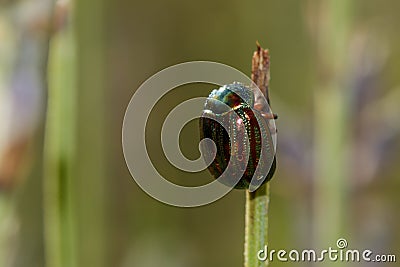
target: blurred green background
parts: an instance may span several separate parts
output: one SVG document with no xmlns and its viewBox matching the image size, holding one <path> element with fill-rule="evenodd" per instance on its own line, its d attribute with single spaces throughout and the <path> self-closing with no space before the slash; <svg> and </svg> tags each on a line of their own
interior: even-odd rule
<svg viewBox="0 0 400 267">
<path fill-rule="evenodd" d="M 149 197 L 133 181 L 124 162 L 121 143 L 122 120 L 130 98 L 142 82 L 165 67 L 186 61 L 207 60 L 224 63 L 250 75 L 251 57 L 257 40 L 271 52 L 271 97 L 273 110 L 278 114 L 278 169 L 271 183 L 271 200 L 269 220 L 270 249 L 334 248 L 338 238 L 346 238 L 350 248 L 371 249 L 376 253 L 400 255 L 399 206 L 400 110 L 400 34 L 399 1 L 351 0 L 179 1 L 135 1 L 77 0 L 73 1 L 27 0 L 0 0 L 0 266 L 98 266 L 175 266 L 242 266 L 244 234 L 244 192 L 235 190 L 220 200 L 204 207 L 187 209 L 168 206 Z M 174 90 L 158 103 L 148 123 L 148 149 L 153 162 L 161 173 L 182 184 L 195 185 L 212 180 L 207 171 L 196 174 L 183 173 L 169 165 L 162 152 L 160 140 L 161 125 L 170 110 L 182 101 L 197 96 L 207 96 L 213 85 L 189 85 Z M 197 158 L 199 137 L 197 121 L 187 124 L 180 137 L 183 153 L 190 158 Z M 396 263 L 335 263 L 339 266 L 396 266 Z M 273 262 L 270 266 L 309 266 L 311 263 L 287 263 Z M 330 262 L 314 264 L 329 266 Z"/>
</svg>

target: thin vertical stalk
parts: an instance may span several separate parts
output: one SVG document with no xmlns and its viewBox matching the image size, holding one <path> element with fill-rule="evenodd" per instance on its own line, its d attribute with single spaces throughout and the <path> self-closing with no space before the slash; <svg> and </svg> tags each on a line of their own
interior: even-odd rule
<svg viewBox="0 0 400 267">
<path fill-rule="evenodd" d="M 268 216 L 270 196 L 270 188 L 269 183 L 266 183 L 253 192 L 246 191 L 245 231 L 244 263 L 244 267 L 257 267 L 268 266 L 269 262 L 267 261 L 263 262 L 258 260 L 258 251 L 264 248 L 268 242 Z M 268 50 L 261 48 L 259 44 L 258 45 L 257 51 L 254 52 L 252 60 L 252 80 L 259 88 L 267 99 L 268 105 L 269 103 L 269 71 L 270 67 L 269 54 Z"/>
<path fill-rule="evenodd" d="M 76 267 L 75 242 L 75 212 L 73 206 L 72 185 L 75 151 L 75 126 L 76 122 L 75 105 L 76 100 L 75 67 L 75 55 L 73 37 L 70 27 L 54 34 L 51 39 L 50 44 L 48 70 L 48 85 L 49 83 L 44 153 L 44 211 L 45 255 L 46 266 L 57 267 Z"/>
<path fill-rule="evenodd" d="M 245 267 L 249 267 L 268 266 L 268 261 L 262 262 L 258 260 L 258 251 L 266 246 L 268 242 L 268 211 L 270 198 L 269 193 L 269 183 L 267 183 L 254 192 L 250 192 L 246 189 L 246 209 L 245 222 L 246 226 L 245 231 Z"/>
<path fill-rule="evenodd" d="M 315 92 L 315 168 L 314 172 L 315 182 L 314 211 L 315 216 L 314 243 L 315 247 L 325 247 L 334 243 L 339 238 L 344 238 L 343 232 L 347 183 L 346 144 L 348 109 L 348 91 L 347 74 L 348 58 L 347 51 L 351 1 L 343 0 L 321 1 L 321 7 L 319 15 L 319 24 L 317 44 L 318 49 L 320 77 L 318 87 Z"/>
</svg>

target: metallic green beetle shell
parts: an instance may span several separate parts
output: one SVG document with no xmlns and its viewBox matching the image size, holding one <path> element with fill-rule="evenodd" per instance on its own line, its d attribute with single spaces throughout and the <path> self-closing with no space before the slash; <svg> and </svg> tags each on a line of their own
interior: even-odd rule
<svg viewBox="0 0 400 267">
<path fill-rule="evenodd" d="M 275 172 L 276 166 L 276 161 L 271 134 L 267 121 L 262 115 L 260 111 L 254 109 L 254 95 L 251 89 L 239 83 L 233 83 L 212 91 L 207 100 L 204 107 L 203 115 L 200 119 L 200 131 L 201 139 L 208 138 L 212 140 L 216 145 L 216 151 L 209 147 L 203 147 L 203 152 L 206 162 L 210 162 L 215 154 L 215 158 L 208 168 L 211 173 L 216 179 L 219 178 L 227 167 L 232 155 L 233 162 L 232 164 L 234 173 L 244 172 L 235 188 L 240 189 L 249 188 L 253 176 L 257 177 L 257 181 L 261 181 L 258 186 L 270 180 Z M 228 125 L 228 131 L 218 122 L 212 118 L 218 118 L 224 125 Z M 226 177 L 225 184 L 232 185 L 235 181 L 229 181 L 229 177 Z M 248 142 L 246 142 L 246 133 L 248 137 Z M 261 142 L 262 139 L 267 141 L 264 143 Z M 248 161 L 246 162 L 246 157 L 248 153 Z M 259 169 L 255 170 L 259 164 Z M 264 149 L 261 148 L 263 143 Z"/>
</svg>

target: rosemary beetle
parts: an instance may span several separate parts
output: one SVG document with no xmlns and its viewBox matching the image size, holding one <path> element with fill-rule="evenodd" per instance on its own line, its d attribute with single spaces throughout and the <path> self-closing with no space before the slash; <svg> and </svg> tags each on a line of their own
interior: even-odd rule
<svg viewBox="0 0 400 267">
<path fill-rule="evenodd" d="M 223 174 L 231 159 L 235 162 L 231 163 L 232 173 L 242 173 L 240 180 L 233 187 L 237 189 L 245 189 L 253 186 L 257 187 L 271 180 L 276 168 L 276 163 L 275 150 L 272 135 L 276 130 L 271 128 L 269 121 L 274 119 L 276 115 L 270 114 L 263 109 L 261 103 L 256 103 L 256 97 L 252 89 L 240 83 L 232 83 L 221 87 L 212 91 L 208 97 L 204 106 L 203 113 L 200 119 L 200 135 L 201 139 L 206 138 L 210 139 L 214 142 L 215 146 L 202 147 L 206 162 L 210 162 L 208 169 L 216 180 Z M 219 121 L 226 122 L 227 127 L 223 127 Z M 231 186 L 234 184 L 229 184 L 229 176 L 227 185 Z"/>
</svg>

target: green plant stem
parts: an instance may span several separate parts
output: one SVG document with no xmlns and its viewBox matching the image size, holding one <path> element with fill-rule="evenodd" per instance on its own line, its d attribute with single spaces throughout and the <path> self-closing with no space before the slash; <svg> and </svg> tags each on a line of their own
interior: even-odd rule
<svg viewBox="0 0 400 267">
<path fill-rule="evenodd" d="M 46 266 L 57 267 L 66 266 L 70 267 L 77 266 L 76 261 L 75 241 L 76 233 L 74 224 L 76 219 L 73 201 L 72 189 L 75 151 L 76 97 L 76 88 L 74 71 L 75 67 L 75 51 L 72 32 L 66 28 L 52 35 L 50 43 L 48 70 L 48 85 L 49 83 L 44 156 L 44 178 L 43 182 L 44 198 L 44 226 Z"/>
<path fill-rule="evenodd" d="M 252 192 L 246 191 L 246 201 L 245 224 L 245 230 L 244 267 L 255 267 L 268 266 L 268 261 L 265 262 L 258 260 L 258 251 L 262 249 L 267 245 L 268 239 L 268 210 L 270 197 L 269 182 L 259 187 L 256 191 Z M 257 85 L 267 100 L 268 104 L 270 103 L 269 94 L 270 64 L 269 53 L 267 49 L 262 49 L 257 42 L 257 50 L 254 52 L 252 60 L 252 73 L 251 77 L 253 82 Z"/>
<path fill-rule="evenodd" d="M 341 0 L 321 1 L 320 12 L 320 25 L 317 42 L 319 66 L 319 83 L 315 93 L 314 121 L 315 129 L 315 166 L 314 175 L 315 179 L 314 194 L 314 216 L 313 238 L 315 247 L 322 247 L 335 243 L 338 238 L 345 237 L 345 222 L 347 190 L 348 186 L 347 141 L 349 127 L 348 122 L 350 108 L 348 100 L 351 99 L 349 92 L 348 74 L 349 58 L 348 54 L 349 36 L 349 30 L 351 23 L 351 1 Z M 321 266 L 329 266 L 329 263 L 321 263 Z"/>
<path fill-rule="evenodd" d="M 269 194 L 269 183 L 267 183 L 254 192 L 250 192 L 246 189 L 246 206 L 245 221 L 246 225 L 245 230 L 245 267 L 251 267 L 268 266 L 268 261 L 263 262 L 258 260 L 258 251 L 262 249 L 267 245 L 268 239 L 268 210 L 270 197 Z"/>
</svg>

